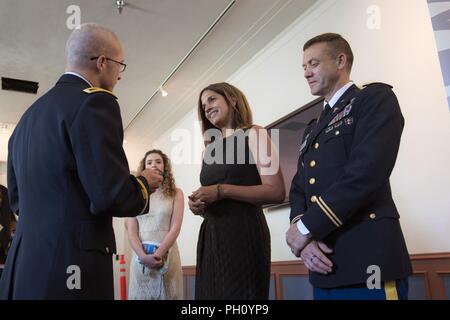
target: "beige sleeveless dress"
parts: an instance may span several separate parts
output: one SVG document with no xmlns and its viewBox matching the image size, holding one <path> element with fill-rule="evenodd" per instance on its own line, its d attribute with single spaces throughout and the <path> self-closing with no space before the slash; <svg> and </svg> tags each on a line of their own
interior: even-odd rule
<svg viewBox="0 0 450 320">
<path fill-rule="evenodd" d="M 179 252 L 176 241 L 168 252 L 167 263 L 167 268 L 162 268 L 161 270 L 151 269 L 139 263 L 136 253 L 134 251 L 130 269 L 129 300 L 178 300 L 182 299 L 182 272 Z M 137 217 L 139 228 L 139 235 L 142 242 L 146 241 L 158 243 L 161 243 L 165 236 L 169 232 L 173 208 L 173 199 L 168 198 L 163 195 L 161 190 L 158 190 L 150 196 L 150 208 L 149 213 Z M 160 271 L 166 269 L 165 273 Z"/>
</svg>

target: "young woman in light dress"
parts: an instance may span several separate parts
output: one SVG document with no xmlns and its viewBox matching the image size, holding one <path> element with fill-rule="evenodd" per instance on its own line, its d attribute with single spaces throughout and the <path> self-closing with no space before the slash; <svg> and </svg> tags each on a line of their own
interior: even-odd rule
<svg viewBox="0 0 450 320">
<path fill-rule="evenodd" d="M 183 218 L 184 204 L 183 192 L 176 187 L 172 172 L 170 161 L 162 151 L 154 149 L 147 152 L 141 162 L 139 171 L 148 168 L 152 169 L 163 175 L 163 181 L 161 187 L 151 194 L 149 204 L 149 213 L 133 218 L 127 218 L 127 228 L 129 240 L 133 251 L 133 257 L 131 262 L 130 273 L 129 300 L 177 300 L 182 299 L 182 272 L 179 252 L 176 240 L 179 234 Z M 158 245 L 155 253 L 145 253 L 144 244 Z"/>
</svg>

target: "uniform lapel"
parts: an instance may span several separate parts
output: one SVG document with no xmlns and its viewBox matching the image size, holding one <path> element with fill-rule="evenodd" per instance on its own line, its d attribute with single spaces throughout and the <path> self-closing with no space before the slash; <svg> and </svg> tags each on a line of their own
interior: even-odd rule
<svg viewBox="0 0 450 320">
<path fill-rule="evenodd" d="M 319 133 L 326 128 L 332 119 L 344 108 L 348 105 L 351 100 L 356 94 L 356 93 L 360 91 L 356 85 L 352 85 L 352 86 L 348 88 L 332 109 L 332 112 L 328 114 L 325 118 L 319 120 L 315 128 L 312 130 L 310 140 L 308 144 L 310 145 L 316 138 Z"/>
</svg>

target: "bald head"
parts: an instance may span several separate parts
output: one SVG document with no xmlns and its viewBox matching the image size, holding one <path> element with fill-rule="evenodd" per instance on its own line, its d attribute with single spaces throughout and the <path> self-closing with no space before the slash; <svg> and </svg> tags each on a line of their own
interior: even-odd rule
<svg viewBox="0 0 450 320">
<path fill-rule="evenodd" d="M 121 45 L 117 36 L 110 30 L 98 24 L 92 23 L 81 24 L 80 29 L 75 29 L 70 36 L 66 44 L 66 55 L 67 69 L 84 70 L 89 70 L 93 65 L 90 60 L 90 58 L 100 56 L 98 55 L 113 56 L 121 51 Z"/>
</svg>

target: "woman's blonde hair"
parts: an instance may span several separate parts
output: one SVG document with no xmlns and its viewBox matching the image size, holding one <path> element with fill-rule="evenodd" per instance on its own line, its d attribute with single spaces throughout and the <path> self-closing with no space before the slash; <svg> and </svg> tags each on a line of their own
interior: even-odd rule
<svg viewBox="0 0 450 320">
<path fill-rule="evenodd" d="M 161 156 L 164 165 L 163 180 L 161 189 L 164 195 L 168 197 L 174 198 L 176 193 L 176 189 L 175 180 L 173 176 L 171 164 L 170 160 L 167 155 L 160 150 L 156 149 L 153 149 L 147 152 L 146 152 L 143 158 L 140 162 L 138 169 L 138 175 L 140 175 L 145 168 L 145 161 L 148 155 L 155 153 Z"/>
</svg>

